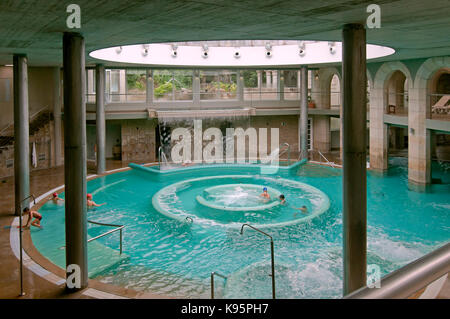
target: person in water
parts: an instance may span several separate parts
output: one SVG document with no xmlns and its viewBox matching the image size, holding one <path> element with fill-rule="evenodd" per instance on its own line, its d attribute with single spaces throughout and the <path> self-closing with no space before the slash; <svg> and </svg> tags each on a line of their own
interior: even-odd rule
<svg viewBox="0 0 450 319">
<path fill-rule="evenodd" d="M 264 201 L 266 201 L 270 199 L 270 194 L 268 192 L 267 187 L 264 187 L 263 189 L 263 193 L 259 196 L 263 197 Z"/>
<path fill-rule="evenodd" d="M 263 194 L 262 192 L 261 196 L 266 198 L 270 198 L 270 194 L 268 192 L 267 187 L 264 187 L 263 190 Z"/>
<path fill-rule="evenodd" d="M 99 207 L 104 205 L 107 203 L 98 204 L 93 201 L 93 197 L 92 194 L 87 194 L 87 204 L 88 208 L 95 207 Z"/>
<path fill-rule="evenodd" d="M 30 223 L 34 226 L 40 228 L 42 228 L 41 224 L 40 226 L 40 222 L 42 219 L 42 215 L 36 211 L 32 210 L 31 210 L 27 207 L 23 209 L 23 213 L 24 213 L 28 215 L 28 219 L 27 222 L 23 228 L 28 228 L 30 227 Z M 33 219 L 34 217 L 34 221 Z"/>
<path fill-rule="evenodd" d="M 53 203 L 57 204 L 59 200 L 60 201 L 65 201 L 61 198 L 59 198 L 57 193 L 55 193 L 57 192 L 53 193 L 52 198 Z"/>
<path fill-rule="evenodd" d="M 284 194 L 282 194 L 279 196 L 280 204 L 282 205 L 286 205 L 286 199 Z M 307 211 L 308 211 L 306 206 L 304 204 L 303 206 L 299 208 L 295 207 L 293 207 L 294 209 L 302 211 L 303 213 L 307 213 Z M 294 217 L 296 217 L 298 213 L 296 211 L 294 214 Z"/>
</svg>

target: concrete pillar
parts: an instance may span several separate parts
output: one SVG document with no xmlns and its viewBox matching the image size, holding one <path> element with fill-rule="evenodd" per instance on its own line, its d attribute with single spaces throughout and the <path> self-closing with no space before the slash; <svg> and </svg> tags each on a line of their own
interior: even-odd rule
<svg viewBox="0 0 450 319">
<path fill-rule="evenodd" d="M 21 203 L 24 199 L 30 195 L 29 166 L 29 154 L 30 150 L 29 141 L 29 115 L 28 92 L 28 84 L 27 59 L 26 55 L 14 55 L 13 60 L 13 83 L 14 97 L 14 171 L 15 193 L 15 215 L 19 216 L 22 210 Z M 29 202 L 24 202 L 24 208 Z"/>
<path fill-rule="evenodd" d="M 146 73 L 147 78 L 146 95 L 146 102 L 147 106 L 151 106 L 153 104 L 154 96 L 154 85 L 153 74 L 153 70 L 148 70 L 147 68 Z"/>
<path fill-rule="evenodd" d="M 277 74 L 277 78 L 279 79 L 277 86 L 278 98 L 281 102 L 282 101 L 284 100 L 284 71 L 282 70 L 277 70 L 279 71 L 275 71 L 280 75 L 278 76 Z"/>
<path fill-rule="evenodd" d="M 314 139 L 313 143 L 314 149 L 318 150 L 323 153 L 331 151 L 331 142 L 330 121 L 330 117 L 326 115 L 315 115 L 313 118 L 313 139 Z"/>
<path fill-rule="evenodd" d="M 430 108 L 427 108 L 427 88 L 414 87 L 413 89 L 410 89 L 410 94 L 408 116 L 409 137 L 408 138 L 408 172 L 409 186 L 413 189 L 419 191 L 424 191 L 427 185 L 431 183 L 431 134 L 430 130 L 426 128 L 426 120 L 430 115 Z"/>
<path fill-rule="evenodd" d="M 256 71 L 257 75 L 257 87 L 260 89 L 262 86 L 262 74 L 261 72 L 263 71 L 259 70 L 258 70 Z"/>
<path fill-rule="evenodd" d="M 343 231 L 344 296 L 357 289 L 366 285 L 367 223 L 366 211 L 367 207 L 366 172 L 366 90 L 366 34 L 363 24 L 348 24 L 343 27 L 342 71 L 343 79 L 343 128 L 344 132 L 343 167 Z"/>
<path fill-rule="evenodd" d="M 244 101 L 244 79 L 243 74 L 241 70 L 238 70 L 237 73 L 237 99 L 242 102 Z"/>
<path fill-rule="evenodd" d="M 266 77 L 266 86 L 267 88 L 271 88 L 272 84 L 272 75 L 271 77 L 272 72 L 270 71 L 265 71 Z"/>
<path fill-rule="evenodd" d="M 53 106 L 54 128 L 54 165 L 58 166 L 62 165 L 62 157 L 61 155 L 62 143 L 61 130 L 62 132 L 61 121 L 61 78 L 60 72 L 61 72 L 59 67 L 55 67 L 53 70 Z"/>
<path fill-rule="evenodd" d="M 383 85 L 375 84 L 370 93 L 370 137 L 369 147 L 370 161 L 370 168 L 376 171 L 383 172 L 388 169 L 388 149 L 389 141 L 388 126 L 384 122 L 385 106 L 387 102 L 387 96 L 384 92 Z"/>
<path fill-rule="evenodd" d="M 64 159 L 65 181 L 65 218 L 66 258 L 66 265 L 77 265 L 80 270 L 81 289 L 87 287 L 88 283 L 87 229 L 86 220 L 86 122 L 85 87 L 85 50 L 84 39 L 80 34 L 65 32 L 63 38 L 63 59 L 64 81 L 64 113 L 65 117 L 64 148 L 65 154 Z M 68 277 L 72 274 L 73 270 L 68 269 L 66 276 Z M 78 289 L 65 286 L 70 292 Z"/>
<path fill-rule="evenodd" d="M 105 69 L 103 65 L 99 64 L 95 68 L 96 74 L 96 133 L 97 155 L 97 174 L 104 174 L 106 166 L 105 161 L 105 153 L 106 133 L 105 110 L 104 100 L 105 84 Z"/>
<path fill-rule="evenodd" d="M 278 72 L 280 71 L 276 70 L 271 72 L 272 76 L 272 87 L 274 88 L 278 88 Z"/>
<path fill-rule="evenodd" d="M 193 81 L 193 104 L 195 105 L 199 105 L 201 97 L 200 96 L 200 71 L 198 70 L 194 70 Z"/>
<path fill-rule="evenodd" d="M 302 66 L 300 70 L 301 71 L 301 75 L 300 79 L 301 83 L 300 120 L 299 118 L 300 124 L 300 131 L 299 129 L 300 135 L 299 140 L 300 150 L 299 148 L 300 154 L 300 159 L 308 158 L 308 147 L 307 143 L 308 125 L 308 70 L 306 66 Z"/>
</svg>

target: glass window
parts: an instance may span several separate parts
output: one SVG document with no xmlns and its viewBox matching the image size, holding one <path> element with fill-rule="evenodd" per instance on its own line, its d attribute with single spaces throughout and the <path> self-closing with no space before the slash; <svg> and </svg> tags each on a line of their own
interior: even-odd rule
<svg viewBox="0 0 450 319">
<path fill-rule="evenodd" d="M 244 71 L 244 100 L 271 100 L 278 99 L 278 70 L 256 70 L 254 71 Z"/>
<path fill-rule="evenodd" d="M 262 71 L 250 70 L 245 70 L 244 72 L 243 70 L 244 88 L 244 100 L 253 100 L 260 99 L 259 88 L 260 84 L 259 82 L 260 76 L 260 72 Z"/>
<path fill-rule="evenodd" d="M 193 98 L 192 88 L 193 78 L 193 74 L 192 70 L 153 70 L 154 92 L 154 96 L 155 100 L 160 101 L 185 100 L 192 100 Z"/>
<path fill-rule="evenodd" d="M 87 69 L 86 72 L 86 93 L 87 97 L 86 99 L 86 103 L 95 103 L 96 99 L 95 98 L 96 91 L 95 84 L 95 69 Z"/>
<path fill-rule="evenodd" d="M 200 99 L 203 100 L 231 99 L 236 99 L 237 87 L 237 71 L 223 70 L 219 71 L 215 70 L 205 70 L 200 72 Z"/>
<path fill-rule="evenodd" d="M 173 92 L 172 75 L 172 71 L 168 70 L 154 70 L 153 72 L 154 92 L 154 96 L 155 100 L 160 101 L 168 101 L 173 99 Z"/>
<path fill-rule="evenodd" d="M 175 93 L 175 100 L 192 100 L 193 98 L 192 86 L 193 80 L 193 70 L 173 70 L 173 78 L 172 82 Z"/>
<path fill-rule="evenodd" d="M 284 80 L 284 99 L 287 100 L 299 100 L 300 98 L 299 81 L 298 82 L 299 76 L 299 71 L 297 70 L 284 70 L 286 71 L 281 71 L 283 72 Z"/>
<path fill-rule="evenodd" d="M 146 87 L 147 83 L 146 78 L 146 69 L 126 69 L 126 102 L 146 102 Z"/>
</svg>

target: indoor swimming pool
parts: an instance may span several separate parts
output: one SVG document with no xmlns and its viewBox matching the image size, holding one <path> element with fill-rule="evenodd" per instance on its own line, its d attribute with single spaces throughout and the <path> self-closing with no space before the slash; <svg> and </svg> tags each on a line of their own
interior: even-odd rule
<svg viewBox="0 0 450 319">
<path fill-rule="evenodd" d="M 246 222 L 262 229 L 273 237 L 274 243 L 277 298 L 342 298 L 342 170 L 312 163 L 282 168 L 273 174 L 265 174 L 255 165 L 192 166 L 162 173 L 137 168 L 93 179 L 87 183 L 88 193 L 92 194 L 95 202 L 107 204 L 88 211 L 88 220 L 103 223 L 125 225 L 123 233 L 123 254 L 119 254 L 120 241 L 118 231 L 88 244 L 90 277 L 110 284 L 173 297 L 192 298 L 210 298 L 210 272 L 218 272 L 228 279 L 216 278 L 216 298 L 271 298 L 270 239 L 247 227 L 241 235 L 240 226 Z M 433 176 L 439 176 L 441 183 L 432 185 L 428 191 L 423 193 L 408 190 L 407 161 L 402 158 L 391 158 L 389 171 L 383 177 L 368 171 L 367 189 L 368 247 L 368 264 L 377 264 L 384 275 L 432 251 L 450 240 L 450 195 L 449 172 L 438 166 L 433 166 Z M 65 268 L 64 205 L 49 201 L 40 208 L 43 229 L 32 228 L 31 233 L 33 243 L 40 253 L 58 266 Z M 111 229 L 88 223 L 88 237 L 92 238 Z M 260 196 L 266 187 L 269 197 Z M 286 202 L 282 203 L 279 197 L 285 195 Z"/>
</svg>

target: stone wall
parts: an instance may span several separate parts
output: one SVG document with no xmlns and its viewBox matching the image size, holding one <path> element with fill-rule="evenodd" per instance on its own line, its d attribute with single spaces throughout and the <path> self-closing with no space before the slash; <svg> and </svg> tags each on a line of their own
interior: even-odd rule
<svg viewBox="0 0 450 319">
<path fill-rule="evenodd" d="M 123 120 L 121 123 L 121 129 L 122 161 L 127 163 L 132 162 L 145 163 L 158 161 L 155 150 L 156 146 L 156 131 L 157 121 L 155 120 L 135 119 L 137 120 Z"/>
</svg>

